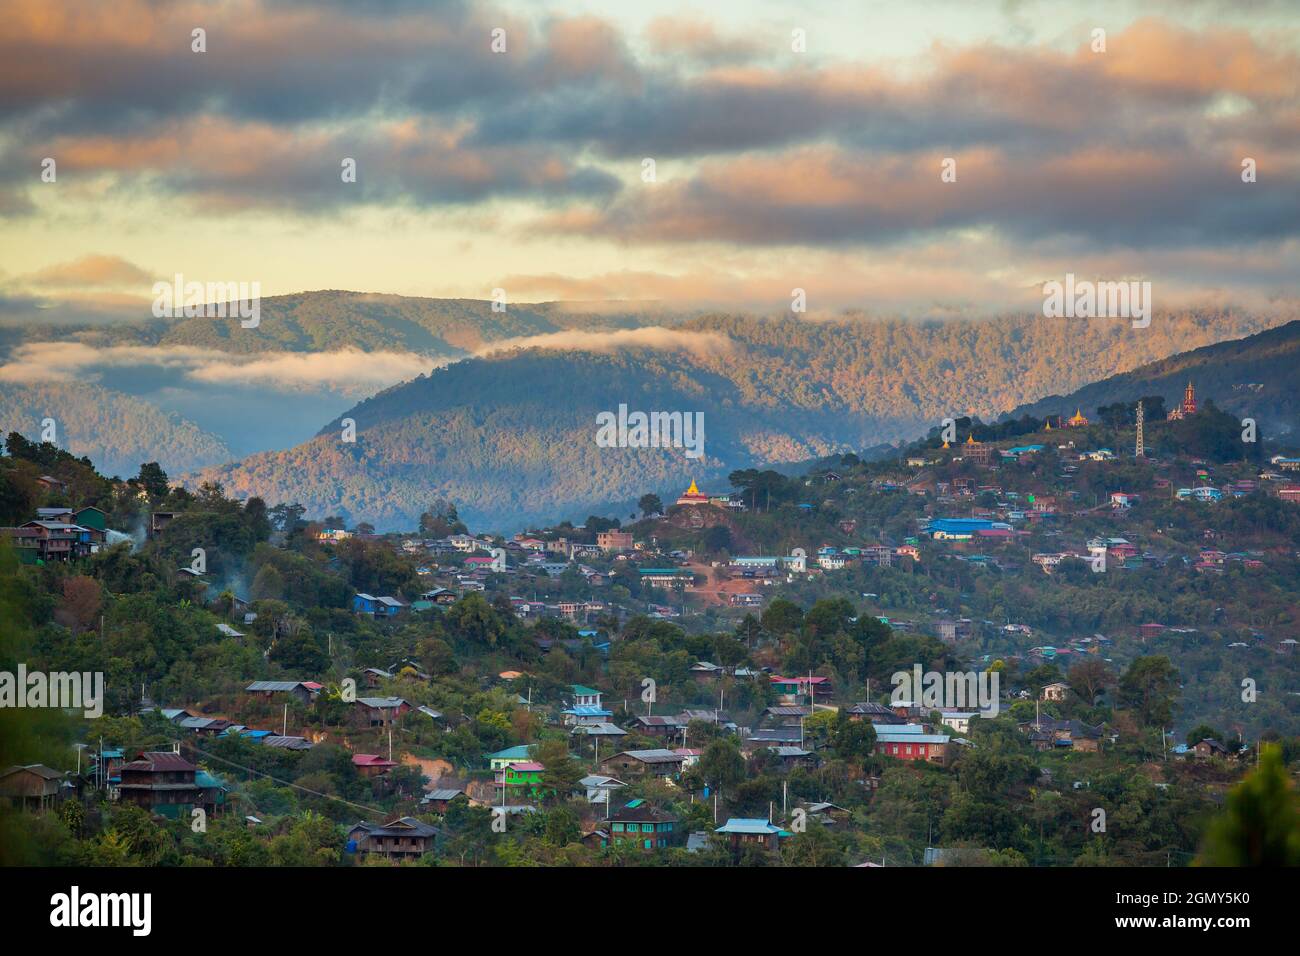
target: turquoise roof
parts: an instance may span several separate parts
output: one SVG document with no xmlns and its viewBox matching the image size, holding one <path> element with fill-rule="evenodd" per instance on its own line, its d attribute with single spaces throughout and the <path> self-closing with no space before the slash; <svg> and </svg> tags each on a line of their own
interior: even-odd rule
<svg viewBox="0 0 1300 956">
<path fill-rule="evenodd" d="M 715 832 L 721 833 L 762 834 L 779 834 L 782 829 L 761 818 L 730 818 L 724 826 L 717 828 Z"/>
<path fill-rule="evenodd" d="M 528 745 L 518 745 L 488 755 L 488 759 L 524 760 L 530 756 Z"/>
</svg>

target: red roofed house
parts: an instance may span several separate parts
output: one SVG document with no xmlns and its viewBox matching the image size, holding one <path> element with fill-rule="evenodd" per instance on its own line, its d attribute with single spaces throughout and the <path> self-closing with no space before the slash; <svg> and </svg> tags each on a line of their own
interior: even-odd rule
<svg viewBox="0 0 1300 956">
<path fill-rule="evenodd" d="M 354 754 L 351 761 L 363 777 L 375 777 L 386 773 L 397 765 L 397 763 L 377 755 L 367 754 Z"/>
<path fill-rule="evenodd" d="M 143 752 L 138 759 L 123 765 L 121 769 L 120 798 L 123 803 L 138 806 L 157 814 L 172 817 L 187 817 L 193 807 L 202 803 L 203 792 L 196 782 L 197 767 L 178 753 L 165 752 Z"/>
</svg>

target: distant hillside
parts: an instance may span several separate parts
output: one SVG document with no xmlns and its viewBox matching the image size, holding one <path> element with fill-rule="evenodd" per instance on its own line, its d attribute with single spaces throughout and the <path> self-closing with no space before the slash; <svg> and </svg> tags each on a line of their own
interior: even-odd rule
<svg viewBox="0 0 1300 956">
<path fill-rule="evenodd" d="M 1256 419 L 1266 436 L 1292 442 L 1300 440 L 1300 320 L 1246 338 L 1210 345 L 1144 365 L 1133 370 L 1101 380 L 1064 395 L 1055 395 L 1014 409 L 1008 417 L 1072 414 L 1077 407 L 1090 417 L 1098 407 L 1151 395 L 1163 395 L 1167 408 L 1174 408 L 1181 401 L 1186 383 L 1193 382 L 1200 400 L 1212 400 L 1218 407 L 1233 414 Z"/>
<path fill-rule="evenodd" d="M 33 322 L 20 326 L 0 327 L 0 353 L 25 342 L 72 339 L 92 345 L 189 346 L 242 354 L 273 351 L 312 352 L 357 349 L 364 351 L 407 351 L 436 356 L 459 357 L 485 344 L 511 338 L 577 330 L 609 330 L 675 323 L 683 313 L 665 312 L 638 304 L 625 307 L 556 303 L 508 304 L 503 312 L 493 311 L 491 300 L 441 299 L 328 290 L 262 298 L 258 328 L 242 329 L 239 318 L 154 318 L 145 312 L 138 321 L 109 324 L 57 325 Z"/>
<path fill-rule="evenodd" d="M 136 474 L 142 462 L 157 461 L 170 473 L 176 474 L 226 461 L 232 456 L 222 441 L 189 421 L 163 412 L 148 403 L 89 384 L 63 383 L 29 386 L 0 383 L 0 436 L 16 431 L 33 440 L 40 440 L 42 419 L 55 419 L 59 446 L 79 456 L 89 456 L 103 474 L 126 477 Z"/>
<path fill-rule="evenodd" d="M 707 489 L 737 467 L 796 461 L 912 437 L 947 417 L 974 413 L 988 419 L 1067 384 L 1073 386 L 1168 355 L 1172 350 L 1219 341 L 1225 333 L 1267 329 L 1269 320 L 1218 312 L 1158 317 L 1150 328 L 1137 330 L 1122 322 L 1084 323 L 1035 317 L 920 323 L 847 319 L 821 322 L 707 315 L 679 324 L 675 348 L 595 352 L 519 351 L 462 362 L 384 391 L 339 417 L 357 421 L 357 443 L 342 444 L 337 419 L 311 441 L 283 452 L 262 453 L 197 476 L 219 480 L 232 492 L 301 502 L 313 513 L 342 513 L 384 527 L 411 527 L 435 497 L 450 497 L 473 526 L 512 529 L 531 521 L 600 513 L 626 516 L 637 497 L 648 490 L 671 495 L 695 478 Z M 691 462 L 681 451 L 606 449 L 595 446 L 595 416 L 623 404 L 644 411 L 703 411 L 707 460 Z"/>
</svg>

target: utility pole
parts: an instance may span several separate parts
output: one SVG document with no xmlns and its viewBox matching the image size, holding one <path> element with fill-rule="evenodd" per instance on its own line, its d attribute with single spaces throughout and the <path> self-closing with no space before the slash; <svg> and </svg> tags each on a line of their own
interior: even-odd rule
<svg viewBox="0 0 1300 956">
<path fill-rule="evenodd" d="M 1136 435 L 1135 458 L 1143 458 L 1145 455 L 1144 440 L 1144 407 L 1143 402 L 1139 400 L 1136 410 Z"/>
<path fill-rule="evenodd" d="M 287 702 L 284 706 L 282 721 L 282 736 L 287 736 Z"/>
</svg>

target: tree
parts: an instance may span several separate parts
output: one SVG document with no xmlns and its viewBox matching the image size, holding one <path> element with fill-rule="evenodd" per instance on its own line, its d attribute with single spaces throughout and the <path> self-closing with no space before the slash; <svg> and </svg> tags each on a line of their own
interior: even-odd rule
<svg viewBox="0 0 1300 956">
<path fill-rule="evenodd" d="M 328 667 L 329 661 L 324 649 L 307 626 L 294 627 L 288 634 L 277 639 L 268 656 L 270 660 L 279 664 L 288 671 L 315 675 L 320 674 Z"/>
<path fill-rule="evenodd" d="M 1229 793 L 1223 813 L 1210 823 L 1197 865 L 1208 866 L 1300 866 L 1300 806 L 1294 786 L 1289 782 L 1277 745 L 1265 745 L 1261 747 L 1259 766 Z"/>
<path fill-rule="evenodd" d="M 700 774 L 705 782 L 717 788 L 731 788 L 744 780 L 746 775 L 744 758 L 734 743 L 725 739 L 717 739 L 710 743 L 701 756 L 699 762 Z"/>
<path fill-rule="evenodd" d="M 567 741 L 560 739 L 551 739 L 541 742 L 536 749 L 536 760 L 545 767 L 543 778 L 546 788 L 553 791 L 561 798 L 567 798 L 569 794 L 577 788 L 578 781 L 583 775 L 582 768 L 569 752 Z"/>
<path fill-rule="evenodd" d="M 839 759 L 859 762 L 868 759 L 874 754 L 876 742 L 876 734 L 870 722 L 866 720 L 856 721 L 849 720 L 845 712 L 839 711 L 832 739 L 832 744 Z"/>
<path fill-rule="evenodd" d="M 743 641 L 746 647 L 752 648 L 762 631 L 762 627 L 758 619 L 751 613 L 747 612 L 735 631 L 736 639 Z"/>
<path fill-rule="evenodd" d="M 820 866 L 842 867 L 846 864 L 844 850 L 836 841 L 825 826 L 817 821 L 807 822 L 806 829 L 784 843 L 782 849 L 783 865 L 799 867 Z"/>
<path fill-rule="evenodd" d="M 648 493 L 641 496 L 638 502 L 638 507 L 644 516 L 648 516 L 654 514 L 661 514 L 663 511 L 663 505 L 659 495 Z"/>
<path fill-rule="evenodd" d="M 581 836 L 578 817 L 566 807 L 557 807 L 547 811 L 545 823 L 544 838 L 546 842 L 554 846 L 561 847 L 577 842 Z"/>
<path fill-rule="evenodd" d="M 730 550 L 733 545 L 731 529 L 725 525 L 714 525 L 704 532 L 702 543 L 702 549 L 707 553 L 716 553 Z"/>
<path fill-rule="evenodd" d="M 1175 697 L 1178 689 L 1178 673 L 1167 656 L 1146 656 L 1135 659 L 1119 681 L 1119 695 L 1121 704 L 1136 711 L 1141 721 L 1148 726 L 1164 726 L 1170 721 Z"/>
<path fill-rule="evenodd" d="M 138 476 L 131 481 L 143 489 L 151 502 L 159 502 L 167 496 L 169 489 L 169 481 L 166 473 L 157 462 L 142 463 Z"/>
<path fill-rule="evenodd" d="M 1095 705 L 1098 699 L 1113 681 L 1110 671 L 1103 661 L 1094 659 L 1086 659 L 1078 662 L 1070 668 L 1067 678 L 1071 688 L 1077 695 L 1091 705 Z"/>
<path fill-rule="evenodd" d="M 303 526 L 303 519 L 306 512 L 305 507 L 297 503 L 281 503 L 270 509 L 269 516 L 273 527 L 288 534 Z"/>
<path fill-rule="evenodd" d="M 266 564 L 257 573 L 252 584 L 250 598 L 255 601 L 267 599 L 278 600 L 284 597 L 285 582 L 282 575 L 274 565 Z"/>
<path fill-rule="evenodd" d="M 505 625 L 496 609 L 478 592 L 470 592 L 454 604 L 447 613 L 447 624 L 452 633 L 473 643 L 494 646 L 505 632 Z"/>
<path fill-rule="evenodd" d="M 63 600 L 57 618 L 68 627 L 74 635 L 91 628 L 99 615 L 102 607 L 102 599 L 100 585 L 95 579 L 77 574 L 63 581 Z"/>
<path fill-rule="evenodd" d="M 761 620 L 763 629 L 771 633 L 781 635 L 792 633 L 797 630 L 802 622 L 803 616 L 802 608 L 785 598 L 774 598 L 763 613 Z"/>
</svg>

